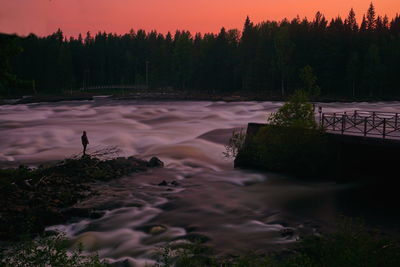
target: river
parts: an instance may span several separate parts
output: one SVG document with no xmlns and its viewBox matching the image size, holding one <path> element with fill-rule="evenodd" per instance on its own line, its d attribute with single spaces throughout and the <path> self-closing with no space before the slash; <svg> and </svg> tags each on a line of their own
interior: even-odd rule
<svg viewBox="0 0 400 267">
<path fill-rule="evenodd" d="M 90 143 L 88 153 L 104 148 L 116 146 L 120 149 L 119 156 L 135 156 L 146 159 L 157 155 L 165 164 L 165 168 L 132 175 L 106 183 L 99 183 L 95 186 L 99 191 L 99 195 L 79 204 L 107 211 L 101 218 L 77 220 L 50 228 L 62 230 L 74 244 L 82 242 L 86 250 L 99 252 L 100 257 L 112 261 L 125 261 L 138 266 L 152 263 L 156 254 L 165 244 L 200 238 L 216 249 L 217 253 L 234 255 L 249 252 L 261 252 L 283 249 L 303 234 L 317 232 L 335 221 L 340 214 L 363 217 L 370 224 L 396 230 L 399 221 L 397 212 L 376 200 L 376 192 L 366 191 L 360 184 L 307 183 L 283 174 L 233 169 L 233 160 L 224 157 L 225 145 L 234 129 L 245 127 L 248 122 L 265 122 L 268 115 L 283 104 L 276 102 L 167 102 L 115 100 L 97 98 L 92 101 L 84 101 L 0 106 L 0 165 L 4 167 L 23 165 L 35 166 L 43 162 L 58 160 L 77 154 L 81 151 L 80 137 L 83 130 L 87 132 Z M 328 103 L 320 104 L 326 112 L 337 112 L 356 109 L 399 112 L 399 102 L 378 102 L 374 103 Z M 177 186 L 158 186 L 163 181 L 177 181 Z M 281 234 L 288 229 L 293 230 L 293 235 Z"/>
</svg>

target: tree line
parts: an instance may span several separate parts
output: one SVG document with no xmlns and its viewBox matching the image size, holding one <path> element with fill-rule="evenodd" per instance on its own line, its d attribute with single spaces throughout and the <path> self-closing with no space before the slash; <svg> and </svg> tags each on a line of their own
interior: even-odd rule
<svg viewBox="0 0 400 267">
<path fill-rule="evenodd" d="M 386 16 L 377 16 L 372 2 L 361 22 L 357 22 L 355 11 L 351 9 L 346 18 L 336 17 L 329 21 L 318 11 L 312 20 L 297 17 L 291 20 L 285 19 L 281 21 L 266 21 L 256 24 L 247 17 L 242 30 L 222 28 L 219 33 L 195 34 L 194 36 L 188 31 L 177 31 L 173 34 L 161 34 L 156 31 L 132 30 L 128 33 L 121 35 L 103 32 L 93 35 L 89 32 L 84 36 L 66 38 L 60 29 L 49 36 L 39 37 L 32 34 L 26 37 L 2 36 L 0 40 L 9 39 L 13 41 L 14 48 L 0 49 L 0 56 L 6 66 L 0 75 L 0 89 L 5 94 L 9 91 L 17 89 L 26 93 L 33 92 L 47 93 L 73 89 L 84 89 L 91 86 L 110 85 L 148 85 L 154 88 L 162 88 L 169 87 L 188 90 L 199 90 L 207 92 L 226 92 L 243 91 L 276 95 L 287 95 L 297 89 L 312 86 L 322 95 L 333 96 L 363 97 L 396 96 L 400 95 L 399 81 L 400 73 L 400 15 L 390 19 Z M 14 74 L 19 82 L 11 82 Z M 4 61 L 7 55 L 14 55 Z M 13 54 L 7 50 L 18 51 Z"/>
</svg>

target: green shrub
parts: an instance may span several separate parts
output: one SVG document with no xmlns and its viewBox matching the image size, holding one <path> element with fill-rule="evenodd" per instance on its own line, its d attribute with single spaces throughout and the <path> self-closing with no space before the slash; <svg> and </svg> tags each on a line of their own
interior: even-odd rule
<svg viewBox="0 0 400 267">
<path fill-rule="evenodd" d="M 314 115 L 313 105 L 309 102 L 308 95 L 305 91 L 301 90 L 297 90 L 289 99 L 276 113 L 272 113 L 268 119 L 268 123 L 272 125 L 280 126 L 285 127 L 291 127 L 311 129 L 317 129 L 317 124 Z"/>
<path fill-rule="evenodd" d="M 239 165 L 289 173 L 304 177 L 313 178 L 322 175 L 333 175 L 333 173 L 326 172 L 327 168 L 335 161 L 335 149 L 324 134 L 320 130 L 314 129 L 306 129 L 298 127 L 285 127 L 268 125 L 258 130 L 258 131 L 241 151 L 236 159 L 236 163 L 240 163 Z"/>
<path fill-rule="evenodd" d="M 308 94 L 304 91 L 298 89 L 290 98 L 277 112 L 272 114 L 268 119 L 269 124 L 261 128 L 246 139 L 245 145 L 240 147 L 239 153 L 237 153 L 235 161 L 235 166 L 257 168 L 294 174 L 303 178 L 316 178 L 319 176 L 325 176 L 333 177 L 334 173 L 326 172 L 336 159 L 336 151 L 334 146 L 324 134 L 322 129 L 319 129 L 314 116 L 313 106 L 308 100 Z"/>
<path fill-rule="evenodd" d="M 227 158 L 235 158 L 239 152 L 242 148 L 243 147 L 246 136 L 246 135 L 243 128 L 239 129 L 241 130 L 233 130 L 232 135 L 229 140 L 227 145 L 225 145 L 225 152 L 223 152 L 223 155 Z"/>
<path fill-rule="evenodd" d="M 87 256 L 82 253 L 82 245 L 78 249 L 68 250 L 68 241 L 61 235 L 57 235 L 50 237 L 42 238 L 18 243 L 10 248 L 4 249 L 0 252 L 0 266 L 9 267 L 43 267 L 47 266 L 56 267 L 103 267 L 107 266 L 104 262 L 99 259 L 98 255 L 91 255 Z"/>
<path fill-rule="evenodd" d="M 369 267 L 367 266 L 376 267 L 380 266 L 391 267 L 400 266 L 400 245 L 397 241 L 384 236 L 375 230 L 373 231 L 366 229 L 363 224 L 350 218 L 345 218 L 341 223 L 338 230 L 334 233 L 317 236 L 311 236 L 304 239 L 299 242 L 296 255 L 286 261 L 291 266 L 298 266 L 301 261 L 307 260 L 307 266 L 344 266 L 355 267 L 361 266 Z"/>
<path fill-rule="evenodd" d="M 268 255 L 263 254 L 259 255 L 251 253 L 237 257 L 232 257 L 219 258 L 214 256 L 210 253 L 204 253 L 197 245 L 193 245 L 185 249 L 174 250 L 170 247 L 164 251 L 163 261 L 161 261 L 155 266 L 200 267 L 300 267 L 306 266 L 311 267 L 379 267 L 383 266 L 388 267 L 395 267 L 400 266 L 400 245 L 398 241 L 382 236 L 379 232 L 366 229 L 363 224 L 350 218 L 345 218 L 339 223 L 337 232 L 316 236 L 310 236 L 300 240 L 290 252 L 283 253 L 272 253 Z"/>
</svg>

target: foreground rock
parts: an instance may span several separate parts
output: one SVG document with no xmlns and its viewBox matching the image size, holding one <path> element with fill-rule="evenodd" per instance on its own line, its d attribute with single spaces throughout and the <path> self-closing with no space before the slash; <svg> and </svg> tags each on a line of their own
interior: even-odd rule
<svg viewBox="0 0 400 267">
<path fill-rule="evenodd" d="M 97 215 L 86 211 L 69 209 L 72 205 L 94 193 L 88 183 L 99 180 L 106 181 L 117 178 L 131 173 L 144 171 L 151 167 L 162 167 L 163 163 L 157 158 L 152 159 L 153 163 L 132 157 L 103 160 L 88 156 L 78 159 L 68 159 L 54 165 L 32 169 L 22 166 L 17 169 L 6 169 L 0 170 L 0 240 L 14 239 L 23 234 L 29 235 L 42 232 L 46 226 L 63 222 L 71 217 L 83 215 L 92 217 Z"/>
<path fill-rule="evenodd" d="M 148 165 L 150 167 L 163 167 L 164 165 L 164 164 L 161 160 L 156 157 L 153 157 L 149 160 Z"/>
</svg>

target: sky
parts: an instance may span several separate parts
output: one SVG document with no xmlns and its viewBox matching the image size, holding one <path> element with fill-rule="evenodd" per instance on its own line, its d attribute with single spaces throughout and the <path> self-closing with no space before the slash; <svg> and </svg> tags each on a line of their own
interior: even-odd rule
<svg viewBox="0 0 400 267">
<path fill-rule="evenodd" d="M 204 33 L 211 32 L 217 32 L 223 27 L 228 29 L 235 28 L 242 29 L 244 21 L 247 15 L 255 23 L 267 20 L 281 20 L 285 18 L 291 19 L 297 16 L 313 18 L 317 10 L 321 12 L 329 19 L 338 16 L 346 17 L 350 8 L 354 9 L 359 20 L 366 11 L 372 0 L 0 0 L 0 32 L 24 35 L 31 33 L 41 36 L 50 34 L 61 28 L 66 36 L 76 36 L 80 33 L 84 34 L 88 31 L 95 33 L 103 31 L 121 34 L 128 32 L 132 29 L 156 30 L 161 33 L 174 32 L 178 29 Z M 400 12 L 400 0 L 373 0 L 377 14 L 386 14 L 391 18 Z"/>
</svg>

